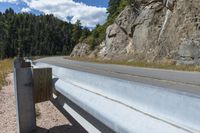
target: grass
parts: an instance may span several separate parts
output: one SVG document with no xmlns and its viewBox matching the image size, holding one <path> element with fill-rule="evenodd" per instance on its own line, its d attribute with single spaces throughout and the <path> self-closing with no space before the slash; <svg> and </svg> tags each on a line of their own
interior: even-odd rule
<svg viewBox="0 0 200 133">
<path fill-rule="evenodd" d="M 7 74 L 11 72 L 12 70 L 12 65 L 13 59 L 6 59 L 4 60 L 0 60 L 0 89 L 1 91 L 2 87 L 8 84 L 6 81 L 6 78 Z"/>
<path fill-rule="evenodd" d="M 13 59 L 7 59 L 3 60 L 0 60 L 0 89 L 1 91 L 2 87 L 8 84 L 6 80 L 7 74 L 8 74 L 12 71 L 12 67 Z M 38 105 L 35 106 L 36 112 L 36 117 L 40 117 L 41 114 L 40 109 Z M 39 58 L 38 56 L 37 59 Z"/>
<path fill-rule="evenodd" d="M 96 63 L 111 64 L 124 65 L 136 67 L 154 68 L 163 69 L 177 70 L 182 71 L 193 71 L 200 72 L 200 66 L 190 65 L 176 65 L 176 63 L 172 61 L 165 61 L 161 63 L 150 63 L 143 61 L 130 61 L 130 62 L 122 60 L 121 61 L 111 60 L 100 60 L 93 58 L 88 58 L 72 57 L 74 58 L 69 58 L 69 59 L 81 61 L 94 62 Z"/>
</svg>

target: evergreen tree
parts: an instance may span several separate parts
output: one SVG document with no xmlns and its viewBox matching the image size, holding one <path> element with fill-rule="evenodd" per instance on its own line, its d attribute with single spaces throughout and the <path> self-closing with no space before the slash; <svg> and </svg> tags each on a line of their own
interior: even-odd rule
<svg viewBox="0 0 200 133">
<path fill-rule="evenodd" d="M 16 14 L 13 9 L 9 8 L 3 13 L 0 12 L 0 58 L 6 58 L 13 57 L 19 55 L 21 56 L 52 55 L 70 54 L 74 47 L 79 41 L 80 38 L 86 38 L 90 33 L 89 29 L 85 28 L 82 29 L 80 20 L 75 23 L 77 24 L 73 24 L 65 22 L 56 18 L 52 15 L 43 15 L 37 16 L 32 14 L 22 13 Z"/>
<path fill-rule="evenodd" d="M 82 34 L 82 31 L 81 24 L 80 20 L 77 20 L 77 21 L 73 27 L 73 31 L 71 32 L 73 32 L 72 37 L 73 44 L 76 45 L 78 42 Z"/>
<path fill-rule="evenodd" d="M 109 15 L 108 18 L 113 16 L 117 14 L 118 13 L 117 10 L 120 4 L 120 1 L 122 0 L 110 0 L 109 2 L 107 11 Z"/>
</svg>

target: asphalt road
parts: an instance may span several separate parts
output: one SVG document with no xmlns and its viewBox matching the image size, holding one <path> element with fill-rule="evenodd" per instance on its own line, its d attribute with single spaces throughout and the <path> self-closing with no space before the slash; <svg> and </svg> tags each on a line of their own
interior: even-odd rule
<svg viewBox="0 0 200 133">
<path fill-rule="evenodd" d="M 146 84 L 162 87 L 175 91 L 182 93 L 187 93 L 193 95 L 200 96 L 200 73 L 198 72 L 190 72 L 178 71 L 170 70 L 158 69 L 146 68 L 134 67 L 118 65 L 108 64 L 102 64 L 86 62 L 70 60 L 63 57 L 47 57 L 49 58 L 44 58 L 34 61 L 37 62 L 41 62 L 66 68 L 97 74 L 102 75 L 109 76 L 122 79 L 128 80 L 136 82 L 140 82 Z"/>
</svg>

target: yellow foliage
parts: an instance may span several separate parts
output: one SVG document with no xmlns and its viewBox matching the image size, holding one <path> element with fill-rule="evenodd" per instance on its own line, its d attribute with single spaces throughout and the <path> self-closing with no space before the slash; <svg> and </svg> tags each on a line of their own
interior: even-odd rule
<svg viewBox="0 0 200 133">
<path fill-rule="evenodd" d="M 7 74 L 11 72 L 12 68 L 12 64 L 13 60 L 11 59 L 6 59 L 4 60 L 0 60 L 0 88 L 1 90 L 3 86 L 7 84 L 6 79 Z"/>
</svg>

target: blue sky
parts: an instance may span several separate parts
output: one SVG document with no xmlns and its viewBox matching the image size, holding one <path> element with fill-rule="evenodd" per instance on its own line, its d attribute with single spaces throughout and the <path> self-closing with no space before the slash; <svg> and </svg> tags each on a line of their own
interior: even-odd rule
<svg viewBox="0 0 200 133">
<path fill-rule="evenodd" d="M 73 23 L 75 23 L 78 19 L 81 20 L 83 26 L 91 27 L 95 27 L 95 25 L 104 23 L 107 17 L 106 9 L 108 5 L 108 0 L 0 0 L 0 11 L 3 12 L 8 8 L 10 7 L 14 9 L 17 13 L 21 12 L 25 12 L 37 14 L 52 14 L 60 19 L 64 20 L 65 21 L 69 21 Z"/>
<path fill-rule="evenodd" d="M 107 7 L 108 5 L 108 0 L 73 0 L 76 2 L 82 2 L 88 5 L 95 6 L 103 7 Z"/>
</svg>

